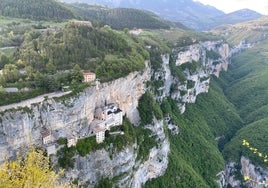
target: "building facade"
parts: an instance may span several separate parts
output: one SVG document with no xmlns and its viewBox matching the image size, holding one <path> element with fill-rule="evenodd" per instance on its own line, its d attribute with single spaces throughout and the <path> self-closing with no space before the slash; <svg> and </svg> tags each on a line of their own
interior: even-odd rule
<svg viewBox="0 0 268 188">
<path fill-rule="evenodd" d="M 96 134 L 96 139 L 97 143 L 101 143 L 104 141 L 105 137 L 105 131 L 108 130 L 108 132 L 111 128 L 112 127 L 120 125 L 122 125 L 123 121 L 123 113 L 122 111 L 117 104 L 113 103 L 110 103 L 110 104 L 97 108 L 96 108 L 95 112 L 94 119 L 90 126 L 93 133 L 94 134 Z"/>
<path fill-rule="evenodd" d="M 83 74 L 84 78 L 84 82 L 91 82 L 95 80 L 96 78 L 96 74 L 92 72 L 84 72 Z"/>
</svg>

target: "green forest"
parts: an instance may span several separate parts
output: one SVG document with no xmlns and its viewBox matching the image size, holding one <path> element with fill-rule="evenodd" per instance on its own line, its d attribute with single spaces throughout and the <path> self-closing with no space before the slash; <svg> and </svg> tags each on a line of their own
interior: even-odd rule
<svg viewBox="0 0 268 188">
<path fill-rule="evenodd" d="M 20 18 L 33 20 L 38 21 L 44 21 L 65 22 L 71 19 L 84 20 L 91 21 L 94 25 L 99 27 L 103 26 L 108 25 L 114 29 L 122 30 L 125 28 L 134 29 L 132 28 L 155 29 L 168 29 L 172 26 L 181 27 L 185 27 L 180 24 L 176 24 L 168 21 L 163 20 L 156 15 L 148 11 L 139 10 L 135 9 L 117 8 L 111 8 L 100 6 L 95 5 L 79 4 L 80 3 L 69 4 L 59 3 L 58 1 L 50 0 L 43 1 L 41 0 L 0 0 L 1 7 L 0 8 L 0 15 L 7 17 Z"/>
<path fill-rule="evenodd" d="M 33 67 L 33 69 L 38 70 L 42 73 L 47 72 L 54 66 L 56 70 L 70 70 L 77 64 L 84 70 L 90 70 L 97 73 L 97 77 L 106 81 L 124 76 L 133 71 L 143 69 L 145 60 L 148 59 L 148 53 L 141 44 L 135 41 L 128 35 L 122 32 L 118 32 L 107 27 L 99 28 L 94 28 L 86 25 L 69 22 L 63 29 L 57 30 L 48 30 L 44 33 L 32 33 L 26 34 L 29 38 L 26 39 L 18 53 L 18 58 L 25 62 L 25 65 Z"/>
<path fill-rule="evenodd" d="M 164 187 L 177 188 L 200 187 L 205 188 L 218 187 L 217 174 L 224 169 L 225 163 L 234 161 L 238 163 L 242 155 L 248 157 L 253 163 L 267 168 L 267 161 L 243 145 L 243 140 L 246 140 L 263 155 L 268 155 L 267 141 L 268 137 L 268 84 L 268 41 L 264 40 L 253 47 L 233 56 L 228 71 L 221 73 L 220 79 L 211 75 L 210 92 L 199 95 L 195 104 L 187 104 L 185 113 L 181 114 L 178 107 L 178 103 L 169 96 L 161 100 L 157 100 L 164 83 L 157 75 L 162 68 L 162 54 L 170 58 L 169 65 L 171 73 L 176 83 L 171 85 L 170 95 L 178 92 L 178 85 L 186 82 L 188 89 L 194 86 L 195 82 L 187 81 L 185 71 L 195 74 L 200 67 L 200 61 L 195 61 L 176 66 L 175 62 L 179 51 L 185 46 L 208 40 L 217 40 L 223 38 L 209 33 L 196 33 L 178 24 L 165 21 L 148 11 L 123 8 L 111 9 L 107 7 L 78 4 L 66 4 L 51 0 L 44 1 L 38 0 L 0 0 L 0 67 L 1 71 L 0 80 L 0 106 L 17 102 L 50 92 L 62 91 L 66 88 L 76 94 L 95 83 L 83 84 L 83 71 L 89 71 L 94 72 L 99 82 L 109 82 L 135 71 L 143 72 L 147 60 L 152 71 L 152 79 L 146 83 L 147 89 L 139 100 L 138 109 L 140 116 L 140 126 L 133 126 L 126 117 L 121 127 L 114 127 L 115 131 L 124 131 L 125 134 L 115 137 L 106 132 L 106 138 L 104 144 L 97 144 L 93 137 L 79 140 L 75 147 L 67 148 L 65 137 L 57 141 L 62 147 L 57 154 L 59 166 L 68 170 L 74 166 L 74 154 L 85 156 L 91 152 L 103 148 L 107 148 L 112 142 L 116 148 L 113 152 L 121 151 L 124 147 L 137 143 L 137 160 L 144 161 L 149 158 L 149 150 L 158 144 L 155 137 L 145 125 L 152 123 L 154 118 L 159 120 L 170 116 L 172 123 L 179 126 L 179 135 L 174 135 L 165 127 L 165 132 L 170 142 L 171 151 L 169 155 L 169 164 L 165 174 L 157 179 L 153 179 L 146 183 L 143 187 Z M 252 31 L 243 35 L 251 41 L 261 40 L 264 36 L 262 32 L 266 29 L 256 31 L 252 22 L 248 28 L 253 27 Z M 227 36 L 226 41 L 240 41 L 238 26 L 229 31 L 235 32 L 233 36 Z M 206 50 L 206 57 L 215 60 L 214 65 L 218 63 L 219 54 L 211 50 Z M 99 182 L 98 187 L 111 185 L 115 179 L 104 178 Z M 129 30 L 143 28 L 142 34 L 132 35 Z M 18 88 L 21 92 L 13 93 L 7 93 L 4 88 Z M 237 175 L 238 180 L 242 180 L 242 176 Z M 181 95 L 188 91 L 180 90 Z M 240 174 L 238 165 L 236 174 Z M 30 90 L 23 91 L 26 88 Z"/>
<path fill-rule="evenodd" d="M 169 98 L 164 101 L 161 105 L 161 108 L 164 115 L 170 114 L 173 123 L 179 125 L 180 131 L 179 136 L 175 136 L 169 133 L 169 137 L 171 144 L 171 153 L 169 157 L 169 166 L 166 173 L 161 177 L 146 183 L 145 187 L 160 187 L 164 186 L 173 187 L 217 187 L 216 178 L 217 180 L 216 174 L 224 168 L 224 160 L 218 148 L 223 149 L 225 143 L 229 141 L 237 130 L 241 128 L 243 123 L 234 106 L 230 103 L 214 78 L 211 84 L 210 90 L 208 94 L 201 94 L 195 104 L 188 104 L 185 113 L 181 115 L 177 106 L 177 102 Z M 224 136 L 224 137 L 215 142 L 215 138 Z"/>
<path fill-rule="evenodd" d="M 42 1 L 38 0 L 0 0 L 0 15 L 19 18 L 26 18 L 36 20 L 60 21 L 68 19 L 74 18 L 73 13 L 69 10 L 55 1 L 51 0 Z"/>
<path fill-rule="evenodd" d="M 99 26 L 104 26 L 105 24 L 110 25 L 113 29 L 117 29 L 121 30 L 125 28 L 133 29 L 133 28 L 156 29 L 169 29 L 171 25 L 176 25 L 176 24 L 164 20 L 160 18 L 156 15 L 151 12 L 147 11 L 127 8 L 117 8 L 111 9 L 106 7 L 75 3 L 68 6 L 73 11 L 75 16 L 80 19 L 86 20 L 90 20 Z"/>
<path fill-rule="evenodd" d="M 238 160 L 241 155 L 247 156 L 257 164 L 267 166 L 262 158 L 255 154 L 247 148 L 241 145 L 242 140 L 246 139 L 254 148 L 258 148 L 259 152 L 263 153 L 264 155 L 268 154 L 267 138 L 268 132 L 267 125 L 268 121 L 267 117 L 268 113 L 267 83 L 268 79 L 267 75 L 268 73 L 268 57 L 267 53 L 268 41 L 266 40 L 261 44 L 234 57 L 233 60 L 230 71 L 223 76 L 222 80 L 222 84 L 226 94 L 230 100 L 235 106 L 244 123 L 243 128 L 237 132 L 236 136 L 227 144 L 224 150 L 224 154 L 228 160 Z"/>
<path fill-rule="evenodd" d="M 23 33 L 19 33 L 23 28 L 15 23 L 11 23 L 5 30 L 13 33 L 9 40 L 10 42 L 18 39 L 19 48 L 9 55 L 2 52 L 0 55 L 0 67 L 4 73 L 0 77 L 0 85 L 3 87 L 16 87 L 20 89 L 26 87 L 32 89 L 32 92 L 28 93 L 25 97 L 19 94 L 14 94 L 13 98 L 8 98 L 8 93 L 1 93 L 2 98 L 7 100 L 2 100 L 1 104 L 7 104 L 11 102 L 17 102 L 23 99 L 34 96 L 43 92 L 48 92 L 61 90 L 63 86 L 75 86 L 83 81 L 82 71 L 91 71 L 95 73 L 97 77 L 101 82 L 105 82 L 113 80 L 117 78 L 123 77 L 134 71 L 142 71 L 145 66 L 145 61 L 149 59 L 149 54 L 144 45 L 144 42 L 125 32 L 113 30 L 108 26 L 98 28 L 92 27 L 88 22 L 78 23 L 71 20 L 62 27 L 44 29 L 34 29 L 29 26 Z M 18 31 L 18 33 L 13 32 Z"/>
</svg>

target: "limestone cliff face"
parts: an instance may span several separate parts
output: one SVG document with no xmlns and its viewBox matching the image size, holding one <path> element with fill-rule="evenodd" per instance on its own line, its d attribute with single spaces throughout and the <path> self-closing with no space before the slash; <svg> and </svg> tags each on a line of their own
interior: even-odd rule
<svg viewBox="0 0 268 188">
<path fill-rule="evenodd" d="M 234 174 L 235 174 L 237 169 L 236 168 L 237 164 L 233 162 L 228 163 L 225 167 L 224 172 L 223 170 L 220 174 L 219 172 L 220 176 L 219 179 L 219 184 L 221 188 L 229 186 L 228 185 L 228 184 L 232 187 L 236 188 L 240 187 L 240 183 L 241 183 L 240 181 L 236 179 Z"/>
<path fill-rule="evenodd" d="M 147 125 L 147 128 L 151 130 L 153 134 L 155 134 L 158 141 L 158 145 L 150 150 L 149 157 L 146 161 L 140 164 L 136 164 L 135 168 L 139 168 L 138 169 L 133 175 L 133 179 L 131 183 L 131 187 L 136 188 L 141 188 L 142 184 L 146 183 L 149 180 L 155 178 L 164 174 L 168 166 L 168 155 L 170 151 L 170 145 L 164 131 L 164 124 L 163 120 L 160 121 L 154 120 L 153 124 Z"/>
<path fill-rule="evenodd" d="M 164 127 L 163 121 L 154 120 L 153 124 L 147 125 L 147 128 L 151 130 L 153 135 L 156 135 L 156 139 L 159 141 L 156 148 L 155 147 L 150 150 L 149 157 L 146 161 L 142 162 L 136 160 L 137 155 L 136 150 L 139 146 L 135 145 L 126 147 L 121 151 L 117 153 L 110 154 L 108 150 L 103 149 L 92 153 L 84 157 L 77 156 L 76 159 L 74 170 L 70 170 L 65 173 L 67 178 L 71 180 L 77 179 L 80 185 L 83 185 L 87 187 L 94 187 L 98 181 L 102 178 L 109 178 L 118 177 L 114 183 L 119 187 L 128 187 L 139 188 L 150 179 L 163 175 L 168 165 L 168 156 L 170 149 L 169 143 L 165 135 L 163 125 Z"/>
<path fill-rule="evenodd" d="M 45 127 L 51 131 L 54 138 L 57 139 L 61 137 L 76 136 L 81 137 L 87 133 L 89 124 L 92 122 L 95 108 L 111 102 L 118 104 L 120 108 L 134 125 L 139 122 L 139 115 L 137 110 L 138 100 L 146 90 L 146 83 L 154 75 L 158 79 L 163 79 L 163 86 L 159 89 L 159 94 L 154 97 L 160 101 L 165 97 L 170 96 L 178 101 L 178 105 L 183 113 L 185 109 L 185 103 L 194 103 L 198 94 L 208 92 L 210 79 L 209 75 L 214 74 L 218 77 L 220 70 L 227 70 L 230 53 L 229 46 L 221 41 L 216 42 L 205 42 L 178 49 L 174 49 L 173 53 L 177 54 L 176 66 L 195 61 L 200 62 L 200 66 L 194 71 L 184 70 L 186 80 L 182 81 L 172 76 L 169 64 L 170 59 L 168 54 L 162 56 L 163 63 L 162 70 L 155 74 L 152 73 L 148 65 L 143 73 L 135 72 L 130 74 L 126 77 L 107 83 L 100 84 L 100 83 L 86 89 L 78 95 L 64 100 L 55 98 L 42 99 L 26 105 L 21 104 L 9 106 L 4 108 L 6 111 L 0 113 L 0 163 L 7 157 L 11 157 L 24 146 L 28 146 L 29 144 L 42 145 L 42 140 L 41 131 Z M 174 135 L 179 133 L 179 129 L 177 125 L 169 124 L 169 116 L 164 120 L 154 120 L 152 124 L 145 126 L 155 135 L 158 142 L 156 147 L 150 149 L 149 157 L 145 162 L 137 161 L 137 145 L 128 146 L 121 151 L 116 153 L 110 153 L 108 148 L 93 152 L 84 157 L 79 156 L 75 156 L 75 166 L 73 170 L 66 171 L 66 178 L 70 180 L 77 179 L 80 185 L 84 185 L 88 187 L 94 187 L 99 180 L 104 177 L 109 178 L 117 177 L 116 185 L 119 187 L 132 187 L 139 188 L 146 182 L 151 179 L 163 175 L 168 165 L 168 155 L 170 151 L 170 146 L 164 131 L 164 123 L 168 124 L 168 127 Z M 217 58 L 211 58 L 206 55 L 210 49 L 221 55 Z"/>
<path fill-rule="evenodd" d="M 210 75 L 213 74 L 218 77 L 222 70 L 226 71 L 228 68 L 229 61 L 231 54 L 231 52 L 228 44 L 227 44 L 222 41 L 208 41 L 177 49 L 173 49 L 173 54 L 177 57 L 175 62 L 176 66 L 180 66 L 187 63 L 199 62 L 200 66 L 195 70 L 184 69 L 184 73 L 186 76 L 186 80 L 179 80 L 178 78 L 174 78 L 171 74 L 171 71 L 169 67 L 169 55 L 163 55 L 162 58 L 163 62 L 163 66 L 162 70 L 156 74 L 155 79 L 160 78 L 158 77 L 164 78 L 164 86 L 157 90 L 162 90 L 161 95 L 157 97 L 160 100 L 167 96 L 170 96 L 178 101 L 178 104 L 182 114 L 185 110 L 185 103 L 195 103 L 197 97 L 200 93 L 204 93 L 208 92 L 210 80 Z M 208 51 L 212 51 L 220 56 L 218 57 L 211 57 L 208 55 Z"/>
<path fill-rule="evenodd" d="M 225 176 L 224 178 L 225 180 L 221 187 L 225 187 L 229 184 L 233 187 L 241 187 L 241 185 L 243 185 L 247 187 L 256 188 L 262 188 L 267 187 L 268 181 L 268 169 L 265 169 L 259 166 L 252 164 L 250 160 L 243 156 L 242 156 L 240 160 L 241 169 L 239 173 L 244 177 L 248 177 L 251 179 L 250 180 L 245 182 L 241 182 L 241 180 L 237 180 L 237 177 L 235 177 L 234 172 L 237 171 L 236 165 L 233 161 L 227 165 L 226 164 L 225 172 Z"/>
<path fill-rule="evenodd" d="M 65 177 L 66 175 L 67 180 L 71 181 L 75 179 L 78 180 L 79 184 L 87 187 L 94 187 L 101 178 L 105 178 L 120 177 L 117 183 L 118 187 L 130 187 L 130 183 L 134 172 L 133 171 L 135 165 L 136 153 L 134 149 L 138 146 L 129 146 L 125 148 L 120 152 L 111 155 L 108 151 L 104 149 L 93 152 L 89 155 L 83 157 L 77 155 L 75 165 L 73 169 L 65 172 Z"/>
<path fill-rule="evenodd" d="M 111 102 L 118 103 L 120 107 L 134 125 L 139 121 L 139 117 L 137 109 L 138 104 L 138 100 L 145 91 L 145 82 L 150 79 L 150 71 L 147 67 L 146 70 L 141 74 L 137 72 L 129 74 L 127 77 L 118 79 L 109 83 L 99 84 L 88 88 L 77 96 L 63 101 L 59 99 L 44 99 L 42 102 L 30 105 L 30 108 L 11 109 L 1 113 L 0 118 L 0 162 L 5 159 L 3 158 L 15 156 L 16 151 L 24 146 L 28 146 L 29 144 L 40 145 L 42 144 L 42 139 L 41 132 L 43 127 L 45 127 L 51 131 L 54 138 L 65 137 L 73 135 L 79 137 L 84 135 L 88 131 L 88 126 L 93 119 L 95 107 Z"/>
<path fill-rule="evenodd" d="M 99 84 L 88 88 L 77 96 L 68 99 L 64 101 L 60 99 L 41 99 L 37 104 L 35 99 L 24 104 L 20 104 L 4 107 L 6 111 L 1 113 L 0 134 L 0 162 L 7 158 L 14 157 L 17 151 L 30 144 L 42 146 L 42 138 L 41 133 L 44 126 L 51 131 L 53 136 L 56 140 L 61 137 L 66 137 L 72 135 L 80 137 L 84 135 L 88 130 L 88 126 L 93 119 L 95 108 L 106 103 L 113 102 L 118 104 L 120 108 L 134 125 L 139 122 L 139 115 L 137 110 L 138 100 L 146 90 L 145 84 L 150 78 L 150 70 L 147 65 L 143 73 L 136 72 L 129 75 L 127 77 L 118 79 L 109 83 Z M 164 122 L 155 120 L 152 124 L 145 127 L 151 130 L 158 140 L 157 147 L 151 148 L 148 159 L 144 162 L 136 161 L 137 153 L 137 145 L 129 146 L 125 148 L 120 152 L 111 154 L 108 150 L 103 149 L 91 153 L 85 157 L 75 156 L 75 167 L 65 173 L 67 179 L 71 181 L 77 179 L 80 185 L 84 185 L 88 187 L 94 187 L 101 178 L 110 178 L 119 176 L 117 184 L 120 187 L 141 187 L 144 183 L 150 179 L 158 177 L 164 173 L 168 164 L 168 154 L 170 150 L 169 143 L 164 132 Z"/>
<path fill-rule="evenodd" d="M 253 181 L 249 181 L 245 184 L 249 187 L 256 188 L 260 188 L 267 187 L 263 185 L 265 184 L 268 185 L 268 169 L 263 169 L 262 167 L 258 166 L 255 165 L 251 163 L 251 161 L 243 156 L 242 156 L 240 161 L 241 163 L 241 174 L 246 177 L 251 177 L 249 178 Z"/>
</svg>

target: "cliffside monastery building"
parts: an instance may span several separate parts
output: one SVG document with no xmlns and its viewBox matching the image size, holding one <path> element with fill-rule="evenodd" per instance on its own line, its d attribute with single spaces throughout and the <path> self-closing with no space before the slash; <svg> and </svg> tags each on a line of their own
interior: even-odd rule
<svg viewBox="0 0 268 188">
<path fill-rule="evenodd" d="M 105 137 L 105 132 L 106 130 L 110 130 L 110 128 L 115 126 L 120 125 L 123 123 L 123 113 L 122 111 L 117 104 L 113 103 L 110 103 L 110 104 L 97 108 L 96 107 L 94 118 L 90 126 L 91 131 L 90 132 L 94 134 L 96 134 L 96 139 L 97 143 L 101 143 L 104 141 Z"/>
</svg>

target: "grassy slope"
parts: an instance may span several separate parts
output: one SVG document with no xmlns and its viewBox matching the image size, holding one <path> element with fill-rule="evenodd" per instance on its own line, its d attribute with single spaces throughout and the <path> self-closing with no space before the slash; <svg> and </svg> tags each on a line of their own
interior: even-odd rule
<svg viewBox="0 0 268 188">
<path fill-rule="evenodd" d="M 233 25 L 223 25 L 219 26 L 212 30 L 212 33 L 223 36 L 227 41 L 230 44 L 235 45 L 239 44 L 242 40 L 246 40 L 248 42 L 253 43 L 264 40 L 266 37 L 267 39 L 267 34 L 265 34 L 268 30 L 268 26 L 267 24 L 268 20 L 268 16 L 264 16 L 256 20 L 246 22 Z"/>
</svg>

